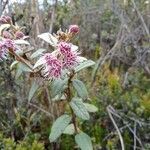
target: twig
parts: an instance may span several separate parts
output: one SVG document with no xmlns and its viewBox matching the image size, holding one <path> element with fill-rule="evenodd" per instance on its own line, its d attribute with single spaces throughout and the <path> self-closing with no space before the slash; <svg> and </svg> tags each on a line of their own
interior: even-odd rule
<svg viewBox="0 0 150 150">
<path fill-rule="evenodd" d="M 118 33 L 117 37 L 116 42 L 114 45 L 104 57 L 101 56 L 98 61 L 96 67 L 94 69 L 92 76 L 92 83 L 91 84 L 92 86 L 95 80 L 96 75 L 98 71 L 98 68 L 99 70 L 102 65 L 103 67 L 103 65 L 106 61 L 107 60 L 111 57 L 112 59 L 112 57 L 115 53 L 119 46 L 119 48 L 120 48 L 123 38 L 121 35 L 122 33 L 123 27 L 124 29 L 123 25 L 121 25 L 120 30 Z"/>
<path fill-rule="evenodd" d="M 136 6 L 135 2 L 136 1 L 132 0 L 133 5 L 142 23 L 147 35 L 149 36 L 150 34 L 147 26 L 146 25 L 146 24 L 140 12 Z"/>
<path fill-rule="evenodd" d="M 136 150 L 136 136 L 135 138 L 136 132 L 136 121 L 134 124 L 134 150 Z"/>
<path fill-rule="evenodd" d="M 122 136 L 120 131 L 112 115 L 110 111 L 109 107 L 108 105 L 107 110 L 108 114 L 111 120 L 114 125 L 114 126 L 116 129 L 117 130 L 120 141 L 122 149 L 123 150 L 125 150 L 125 148 Z"/>
<path fill-rule="evenodd" d="M 33 71 L 33 66 L 29 63 L 22 57 L 21 57 L 14 52 L 10 50 L 9 52 L 14 56 L 20 61 L 26 65 L 27 66 Z"/>
<path fill-rule="evenodd" d="M 123 119 L 122 118 L 124 117 L 119 116 L 118 113 L 117 114 L 112 106 L 109 106 L 109 111 L 114 115 L 120 119 L 123 120 L 124 124 L 127 126 L 131 133 L 132 133 L 139 143 L 141 147 L 141 150 L 144 150 L 143 145 L 141 141 L 134 132 L 130 126 L 126 121 L 125 123 Z M 134 119 L 134 120 L 130 118 L 128 118 L 134 121 L 135 123 L 136 121 L 136 124 L 140 122 L 138 121 Z"/>
<path fill-rule="evenodd" d="M 49 116 L 53 118 L 54 116 L 50 113 L 46 111 L 42 108 L 41 108 L 38 106 L 34 104 L 29 102 L 28 104 L 39 110 L 43 112 Z"/>
</svg>

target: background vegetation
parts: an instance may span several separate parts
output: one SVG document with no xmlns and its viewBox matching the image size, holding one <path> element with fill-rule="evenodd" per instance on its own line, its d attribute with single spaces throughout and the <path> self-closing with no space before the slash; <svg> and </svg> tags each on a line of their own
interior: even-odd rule
<svg viewBox="0 0 150 150">
<path fill-rule="evenodd" d="M 95 150 L 121 150 L 120 137 L 125 145 L 125 150 L 150 150 L 150 43 L 150 37 L 149 33 L 150 25 L 150 16 L 149 12 L 150 8 L 150 2 L 147 0 L 60 0 L 45 0 L 41 1 L 31 0 L 13 2 L 8 0 L 1 0 L 0 10 L 0 14 L 8 14 L 21 26 L 25 26 L 24 33 L 30 36 L 29 41 L 33 47 L 32 52 L 39 48 L 45 48 L 50 49 L 50 47 L 37 38 L 37 35 L 44 32 L 56 32 L 59 28 L 66 29 L 71 24 L 78 24 L 80 28 L 80 34 L 74 41 L 80 48 L 82 55 L 94 60 L 96 63 L 95 67 L 82 71 L 79 76 L 81 79 L 87 83 L 87 88 L 90 93 L 90 101 L 98 107 L 98 112 L 92 115 L 90 121 L 81 122 L 80 127 L 84 129 L 92 138 L 93 145 Z M 0 62 L 0 149 L 9 150 L 39 150 L 48 149 L 65 150 L 78 149 L 73 140 L 72 136 L 64 136 L 56 143 L 50 144 L 48 138 L 51 127 L 52 121 L 56 119 L 62 112 L 65 104 L 63 102 L 54 104 L 48 98 L 51 91 L 44 87 L 40 89 L 30 102 L 28 102 L 28 95 L 30 87 L 30 83 L 29 76 L 25 74 L 21 76 L 10 68 L 11 60 Z"/>
</svg>

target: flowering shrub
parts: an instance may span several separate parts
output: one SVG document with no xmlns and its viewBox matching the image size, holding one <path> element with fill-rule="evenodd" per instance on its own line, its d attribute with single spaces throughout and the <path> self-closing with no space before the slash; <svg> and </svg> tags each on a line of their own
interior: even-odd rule
<svg viewBox="0 0 150 150">
<path fill-rule="evenodd" d="M 29 93 L 28 101 L 30 102 L 38 88 L 41 88 L 37 80 L 35 80 L 37 76 L 40 77 L 41 81 L 47 81 L 51 86 L 51 100 L 59 102 L 63 99 L 68 104 L 64 110 L 64 114 L 59 117 L 55 121 L 52 126 L 51 131 L 49 138 L 50 142 L 54 142 L 63 134 L 68 134 L 70 135 L 75 134 L 75 140 L 79 147 L 83 150 L 92 150 L 92 143 L 90 138 L 87 134 L 80 130 L 79 125 L 80 119 L 86 120 L 90 120 L 89 112 L 95 112 L 98 110 L 94 105 L 84 102 L 89 99 L 88 93 L 86 87 L 83 82 L 77 79 L 77 73 L 81 70 L 91 66 L 95 64 L 94 62 L 85 58 L 80 56 L 80 52 L 77 46 L 71 43 L 72 38 L 79 32 L 79 27 L 76 25 L 71 25 L 68 31 L 64 32 L 60 30 L 56 34 L 44 33 L 38 36 L 40 38 L 45 41 L 53 47 L 51 52 L 41 49 L 35 51 L 32 55 L 28 55 L 28 52 L 24 51 L 24 47 L 31 45 L 26 41 L 26 37 L 22 31 L 21 27 L 13 25 L 10 17 L 4 16 L 0 18 L 1 27 L 0 30 L 1 39 L 0 37 L 0 60 L 2 61 L 10 57 L 14 57 L 14 61 L 11 66 L 12 69 L 16 64 L 17 65 L 19 72 L 16 73 L 19 78 L 22 72 L 29 72 L 32 76 L 33 81 Z"/>
</svg>

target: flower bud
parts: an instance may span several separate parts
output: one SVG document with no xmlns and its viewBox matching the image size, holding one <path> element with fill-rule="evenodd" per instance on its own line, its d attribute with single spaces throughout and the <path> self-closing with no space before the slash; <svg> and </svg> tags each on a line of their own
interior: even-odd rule
<svg viewBox="0 0 150 150">
<path fill-rule="evenodd" d="M 11 23 L 12 20 L 11 17 L 7 16 L 5 16 L 5 21 L 6 19 L 7 23 Z"/>
<path fill-rule="evenodd" d="M 10 18 L 12 17 L 7 16 L 3 16 L 0 18 L 0 22 L 1 24 L 5 24 L 9 23 L 10 24 L 12 19 Z"/>
<path fill-rule="evenodd" d="M 8 31 L 4 31 L 3 33 L 3 37 L 9 39 L 11 39 L 12 36 L 11 35 Z"/>
<path fill-rule="evenodd" d="M 17 31 L 15 34 L 16 38 L 19 39 L 23 38 L 24 37 L 24 33 L 20 31 Z"/>
<path fill-rule="evenodd" d="M 79 26 L 77 25 L 70 25 L 69 28 L 69 33 L 76 34 L 79 32 Z"/>
<path fill-rule="evenodd" d="M 0 20 L 0 24 L 6 24 L 7 22 L 5 18 L 1 17 Z"/>
</svg>

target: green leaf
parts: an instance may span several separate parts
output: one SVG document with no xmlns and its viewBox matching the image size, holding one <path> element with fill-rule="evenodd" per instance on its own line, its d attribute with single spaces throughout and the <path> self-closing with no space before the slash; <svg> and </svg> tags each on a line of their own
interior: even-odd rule
<svg viewBox="0 0 150 150">
<path fill-rule="evenodd" d="M 86 99 L 88 98 L 88 93 L 86 88 L 83 82 L 79 80 L 75 79 L 73 81 L 73 86 L 77 92 L 80 97 L 85 100 Z"/>
<path fill-rule="evenodd" d="M 82 150 L 93 150 L 91 139 L 88 135 L 83 132 L 80 133 L 75 136 L 75 140 L 78 145 L 81 149 Z"/>
<path fill-rule="evenodd" d="M 41 55 L 42 55 L 45 50 L 46 49 L 38 49 L 37 51 L 33 53 L 30 57 L 32 59 L 37 57 Z"/>
<path fill-rule="evenodd" d="M 95 62 L 91 60 L 88 60 L 84 61 L 78 65 L 75 69 L 75 71 L 76 73 L 85 68 L 89 67 L 96 64 L 95 63 Z"/>
<path fill-rule="evenodd" d="M 58 79 L 53 81 L 52 84 L 51 91 L 52 89 L 52 97 L 55 97 L 56 95 L 60 95 L 63 90 L 64 90 L 64 86 L 67 84 L 68 78 L 64 78 L 66 79 Z"/>
<path fill-rule="evenodd" d="M 22 69 L 18 66 L 18 69 L 17 67 L 15 78 L 18 79 L 21 75 L 23 73 Z"/>
<path fill-rule="evenodd" d="M 32 70 L 26 65 L 22 63 L 19 63 L 19 67 L 23 70 L 21 71 L 28 72 L 32 72 Z"/>
<path fill-rule="evenodd" d="M 76 115 L 77 116 L 82 119 L 85 120 L 89 120 L 90 118 L 89 114 L 83 102 L 82 103 L 82 99 L 78 98 L 73 98 L 70 103 L 70 105 Z"/>
<path fill-rule="evenodd" d="M 28 102 L 30 102 L 38 88 L 39 88 L 39 83 L 38 85 L 37 81 L 33 81 L 30 89 L 28 98 Z"/>
<path fill-rule="evenodd" d="M 65 129 L 63 133 L 66 134 L 73 135 L 75 133 L 75 129 L 73 124 L 69 124 L 71 125 L 68 125 Z"/>
<path fill-rule="evenodd" d="M 16 79 L 18 79 L 23 72 L 32 72 L 32 70 L 26 65 L 20 62 L 18 62 L 17 66 Z"/>
<path fill-rule="evenodd" d="M 65 114 L 66 115 L 63 115 L 58 118 L 57 119 L 53 124 L 51 130 L 51 132 L 49 138 L 50 142 L 54 142 L 64 131 L 66 127 L 67 127 L 71 120 L 71 117 L 70 116 Z"/>
<path fill-rule="evenodd" d="M 59 101 L 66 100 L 66 96 L 62 94 L 57 94 L 53 99 L 52 97 L 52 101 Z"/>
<path fill-rule="evenodd" d="M 88 112 L 97 112 L 98 110 L 98 108 L 97 107 L 93 105 L 88 103 L 84 103 L 85 106 Z"/>
</svg>

